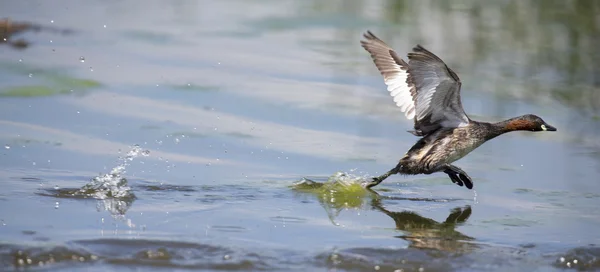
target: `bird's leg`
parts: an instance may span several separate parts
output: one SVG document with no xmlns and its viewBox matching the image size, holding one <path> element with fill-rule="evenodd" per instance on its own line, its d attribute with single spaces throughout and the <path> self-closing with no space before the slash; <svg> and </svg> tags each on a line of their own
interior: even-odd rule
<svg viewBox="0 0 600 272">
<path fill-rule="evenodd" d="M 372 181 L 364 183 L 363 185 L 365 188 L 369 188 L 373 187 L 377 185 L 390 176 L 398 173 L 400 169 L 400 166 L 396 166 L 396 167 L 390 170 L 384 174 L 380 176 L 376 177 L 373 178 Z"/>
<path fill-rule="evenodd" d="M 453 182 L 460 186 L 463 186 L 463 184 L 469 189 L 473 189 L 473 184 L 472 180 L 466 172 L 460 168 L 456 166 L 450 164 L 446 164 L 444 172 L 448 175 Z"/>
</svg>

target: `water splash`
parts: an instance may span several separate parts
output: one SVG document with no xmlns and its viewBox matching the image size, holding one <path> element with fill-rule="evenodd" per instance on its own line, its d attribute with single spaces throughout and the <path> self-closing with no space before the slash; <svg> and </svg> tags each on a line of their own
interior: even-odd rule
<svg viewBox="0 0 600 272">
<path fill-rule="evenodd" d="M 358 209 L 362 208 L 368 199 L 373 196 L 370 192 L 361 185 L 365 181 L 365 177 L 356 175 L 352 173 L 336 172 L 328 178 L 325 182 L 321 183 L 305 178 L 293 184 L 295 190 L 314 194 L 325 210 L 331 222 L 337 226 L 341 225 L 335 220 L 343 210 L 354 209 Z"/>
<path fill-rule="evenodd" d="M 94 178 L 80 189 L 77 194 L 89 196 L 99 199 L 105 199 L 112 198 L 121 199 L 134 197 L 130 187 L 128 185 L 127 179 L 122 175 L 126 173 L 125 170 L 136 157 L 143 156 L 149 156 L 149 150 L 144 150 L 138 145 L 134 145 L 130 151 L 125 155 L 127 156 L 121 158 L 121 163 L 115 167 L 107 174 L 101 175 Z"/>
</svg>

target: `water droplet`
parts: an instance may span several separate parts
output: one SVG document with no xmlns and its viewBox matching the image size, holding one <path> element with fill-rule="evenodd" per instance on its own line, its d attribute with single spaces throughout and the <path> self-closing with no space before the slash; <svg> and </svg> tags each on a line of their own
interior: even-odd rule
<svg viewBox="0 0 600 272">
<path fill-rule="evenodd" d="M 85 58 L 86 57 L 82 56 L 79 58 L 80 62 L 83 62 L 81 63 L 85 62 Z"/>
<path fill-rule="evenodd" d="M 28 77 L 30 78 L 34 75 L 32 73 L 29 73 Z"/>
<path fill-rule="evenodd" d="M 20 59 L 19 58 L 19 62 L 22 62 L 24 60 Z"/>
<path fill-rule="evenodd" d="M 377 265 L 373 268 L 376 270 L 380 270 L 380 266 L 378 265 Z"/>
<path fill-rule="evenodd" d="M 50 23 L 54 23 L 54 20 L 50 20 Z"/>
<path fill-rule="evenodd" d="M 560 257 L 559 259 L 560 263 L 564 263 L 565 262 L 565 258 L 564 257 Z"/>
<path fill-rule="evenodd" d="M 575 258 L 573 261 L 573 264 L 577 264 L 578 262 L 577 258 L 576 260 Z"/>
<path fill-rule="evenodd" d="M 59 202 L 55 202 L 55 209 L 58 209 L 59 207 L 60 202 L 59 204 Z"/>
<path fill-rule="evenodd" d="M 6 150 L 7 149 L 10 149 L 11 148 L 8 144 L 4 146 Z"/>
<path fill-rule="evenodd" d="M 205 165 L 207 166 L 211 166 L 211 163 L 210 162 Z"/>
<path fill-rule="evenodd" d="M 48 42 L 52 43 L 54 41 L 51 40 Z"/>
<path fill-rule="evenodd" d="M 32 162 L 32 165 L 35 166 L 36 166 L 36 162 Z"/>
<path fill-rule="evenodd" d="M 180 139 L 179 138 L 175 138 L 175 143 L 179 143 L 180 141 Z"/>
<path fill-rule="evenodd" d="M 426 270 L 422 267 L 421 267 L 417 270 L 420 272 L 422 272 Z"/>
<path fill-rule="evenodd" d="M 230 255 L 224 255 L 223 258 L 225 260 L 229 260 L 231 258 Z"/>
<path fill-rule="evenodd" d="M 107 25 L 103 25 L 104 28 L 107 28 Z"/>
</svg>

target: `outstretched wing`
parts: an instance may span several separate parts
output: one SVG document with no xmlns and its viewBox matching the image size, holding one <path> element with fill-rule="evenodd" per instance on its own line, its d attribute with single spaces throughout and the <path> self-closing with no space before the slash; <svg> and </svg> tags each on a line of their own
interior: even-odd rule
<svg viewBox="0 0 600 272">
<path fill-rule="evenodd" d="M 361 41 L 362 47 L 369 52 L 376 66 L 382 75 L 388 91 L 396 104 L 409 120 L 415 118 L 415 104 L 416 90 L 410 79 L 409 71 L 409 65 L 404 61 L 398 57 L 395 51 L 369 31 L 363 35 L 367 39 Z"/>
<path fill-rule="evenodd" d="M 409 73 L 417 91 L 415 107 L 416 105 L 415 128 L 416 130 L 426 134 L 436 130 L 441 127 L 451 128 L 464 126 L 469 123 L 469 119 L 462 106 L 460 95 L 461 82 L 457 75 L 438 57 L 418 44 L 408 56 L 409 60 Z"/>
<path fill-rule="evenodd" d="M 382 75 L 390 93 L 396 103 L 409 120 L 414 118 L 416 132 L 414 134 L 420 136 L 426 135 L 442 127 L 452 128 L 467 125 L 469 120 L 462 107 L 460 96 L 460 79 L 441 59 L 418 44 L 408 56 L 409 60 L 408 64 L 398 56 L 394 50 L 369 31 L 364 34 L 365 40 L 361 41 L 362 47 L 369 52 L 376 66 Z"/>
</svg>

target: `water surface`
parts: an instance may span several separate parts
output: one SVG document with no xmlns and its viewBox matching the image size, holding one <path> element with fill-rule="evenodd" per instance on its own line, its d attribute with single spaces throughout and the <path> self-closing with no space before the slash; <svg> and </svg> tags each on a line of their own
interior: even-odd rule
<svg viewBox="0 0 600 272">
<path fill-rule="evenodd" d="M 600 55 L 596 46 L 600 41 L 600 5 L 593 1 L 341 1 L 115 1 L 1 2 L 2 17 L 36 26 L 10 37 L 10 42 L 0 43 L 0 179 L 4 187 L 0 194 L 0 264 L 4 270 L 45 269 L 61 271 L 152 270 L 446 271 L 550 271 L 566 269 L 599 270 L 600 238 L 598 234 L 600 194 Z M 372 193 L 352 186 L 354 181 L 388 171 L 418 138 L 406 132 L 412 126 L 395 107 L 378 72 L 358 41 L 368 28 L 405 55 L 417 42 L 439 55 L 461 77 L 463 106 L 472 119 L 495 121 L 533 112 L 559 129 L 556 133 L 511 133 L 491 141 L 456 163 L 474 178 L 474 191 L 453 185 L 445 175 L 391 176 Z"/>
</svg>

